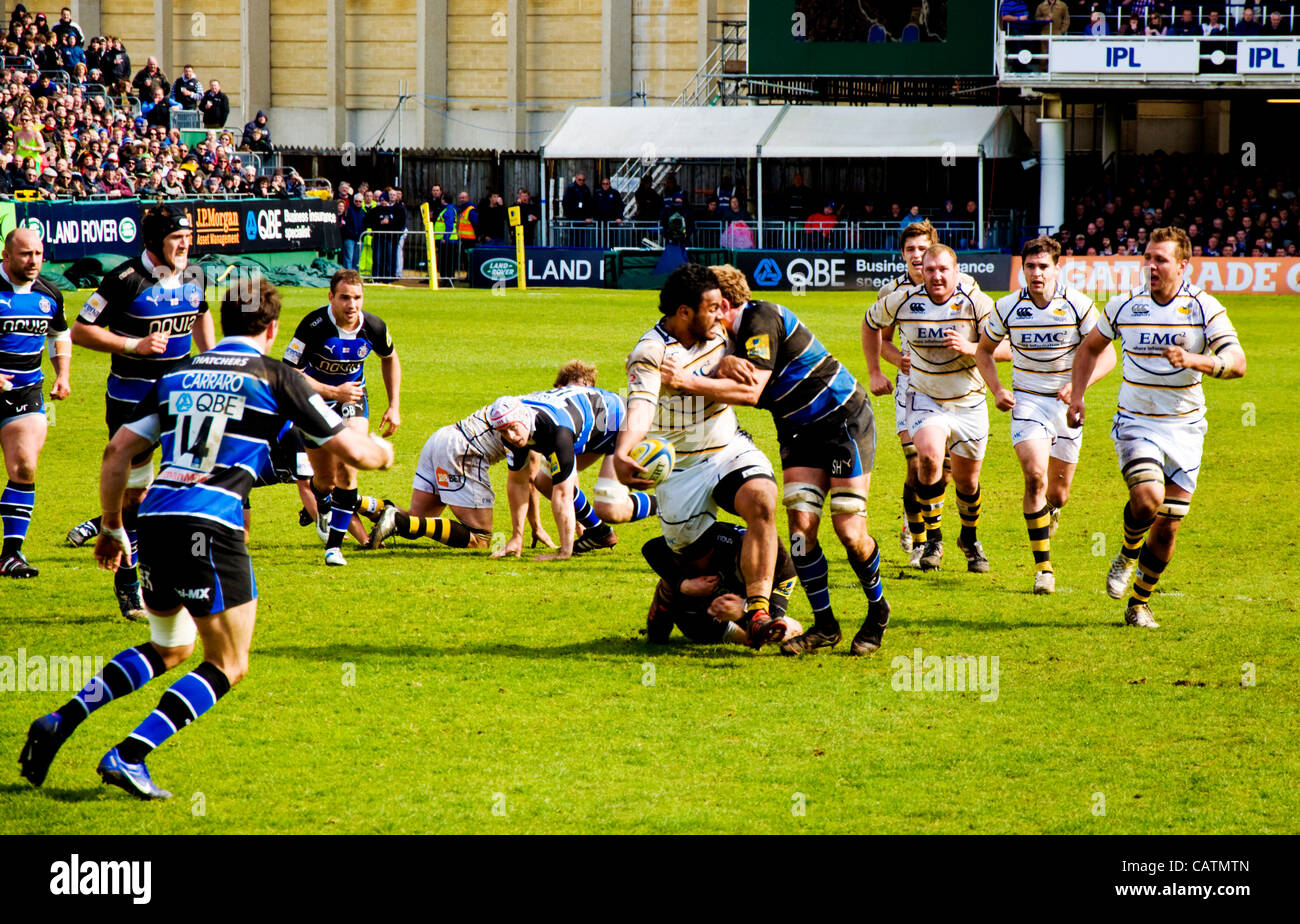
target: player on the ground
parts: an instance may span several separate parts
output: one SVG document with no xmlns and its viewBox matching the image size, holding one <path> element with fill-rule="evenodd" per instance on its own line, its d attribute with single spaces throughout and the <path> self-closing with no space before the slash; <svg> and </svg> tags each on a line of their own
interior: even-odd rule
<svg viewBox="0 0 1300 924">
<path fill-rule="evenodd" d="M 144 252 L 105 276 L 95 293 L 87 300 L 70 332 L 74 344 L 112 354 L 106 394 L 106 419 L 111 439 L 142 396 L 168 371 L 190 356 L 191 342 L 202 353 L 215 344 L 214 325 L 204 297 L 202 270 L 189 265 L 188 256 L 192 241 L 192 225 L 188 214 L 177 205 L 161 204 L 147 210 L 141 221 Z M 128 620 L 145 618 L 134 554 L 136 512 L 153 478 L 153 447 L 146 447 L 133 459 L 123 506 L 124 525 L 133 544 L 113 578 L 120 611 Z M 101 525 L 94 519 L 69 531 L 68 540 L 75 544 L 97 534 Z"/>
<path fill-rule="evenodd" d="M 358 433 L 369 431 L 369 408 L 364 367 L 366 358 L 372 353 L 379 355 L 388 404 L 379 424 L 382 437 L 389 437 L 400 427 L 400 362 L 387 327 L 375 314 L 363 311 L 364 292 L 361 276 L 354 270 L 341 269 L 331 279 L 328 304 L 304 316 L 284 353 L 284 360 L 316 383 L 315 388 Z M 347 565 L 341 546 L 358 505 L 357 473 L 351 466 L 322 449 L 307 450 L 314 474 L 310 486 L 316 500 L 318 531 L 326 529 L 325 563 L 334 566 Z"/>
<path fill-rule="evenodd" d="M 600 475 L 606 480 L 615 477 L 612 455 L 626 415 L 622 397 L 600 388 L 570 386 L 519 397 L 505 396 L 494 403 L 488 415 L 506 444 L 509 473 L 507 485 L 513 535 L 500 554 L 513 554 L 522 549 L 524 523 L 532 485 L 551 500 L 561 548 L 556 554 L 538 556 L 538 560 L 565 560 L 574 554 L 612 546 L 617 540 L 608 522 L 632 522 L 657 513 L 654 495 L 643 492 L 630 493 L 617 505 L 605 501 L 605 517 L 597 516 L 578 483 L 578 472 L 603 458 Z M 543 460 L 538 472 L 531 474 L 530 457 L 535 454 Z M 576 524 L 585 528 L 581 538 L 574 541 Z"/>
<path fill-rule="evenodd" d="M 1089 297 L 1059 281 L 1058 269 L 1061 247 L 1052 237 L 1041 236 L 1026 243 L 1022 249 L 1022 265 L 1027 286 L 998 300 L 983 330 L 975 360 L 999 410 L 1011 412 L 1011 441 L 1024 475 L 1023 511 L 1035 565 L 1034 594 L 1054 594 L 1055 578 L 1050 556 L 1050 540 L 1056 531 L 1061 509 L 1068 499 L 1081 448 L 1082 428 L 1068 426 L 1065 416 L 1071 393 L 1070 372 L 1078 346 L 1097 323 L 1097 310 Z M 1014 355 L 1011 391 L 998 379 L 993 351 L 1003 342 L 1010 343 Z M 1116 362 L 1113 349 L 1106 349 L 1100 356 L 1089 384 L 1111 372 Z"/>
<path fill-rule="evenodd" d="M 1171 559 L 1179 526 L 1188 510 L 1201 464 L 1206 424 L 1202 379 L 1205 374 L 1224 379 L 1240 378 L 1246 373 L 1246 357 L 1222 303 L 1185 278 L 1191 252 L 1189 237 L 1181 228 L 1167 227 L 1152 231 L 1143 257 L 1149 280 L 1145 285 L 1109 299 L 1096 325 L 1079 348 L 1073 367 L 1070 419 L 1075 426 L 1084 423 L 1085 393 L 1099 357 L 1113 339 L 1120 339 L 1123 377 L 1112 432 L 1120 467 L 1130 492 L 1123 514 L 1124 542 L 1107 575 L 1106 592 L 1114 599 L 1122 598 L 1136 567 L 1137 574 L 1125 612 L 1126 625 L 1157 628 L 1148 603 L 1154 587 Z"/>
<path fill-rule="evenodd" d="M 943 461 L 945 450 L 952 456 L 952 473 L 962 525 L 958 546 L 966 556 L 969 572 L 987 573 L 989 563 L 977 536 L 980 502 L 979 474 L 987 443 L 988 423 L 984 385 L 973 358 L 981 329 L 992 308 L 992 299 L 960 281 L 953 249 L 937 243 L 927 250 L 923 259 L 924 286 L 904 286 L 872 305 L 863 337 L 872 394 L 888 394 L 891 385 L 880 371 L 881 329 L 896 324 L 911 347 L 907 426 L 917 452 L 918 476 L 917 499 L 922 505 L 927 527 L 927 540 L 919 563 L 922 570 L 938 570 L 943 558 L 942 538 L 935 520 L 944 503 Z"/>
<path fill-rule="evenodd" d="M 881 646 L 890 611 L 879 575 L 879 551 L 866 526 L 867 502 L 876 445 L 876 430 L 870 400 L 856 380 L 787 307 L 752 299 L 744 274 L 733 266 L 714 266 L 723 299 L 721 319 L 732 340 L 733 356 L 716 378 L 686 374 L 670 357 L 662 370 L 663 381 L 686 394 L 769 410 L 775 421 L 782 468 L 783 502 L 787 509 L 793 562 L 813 610 L 814 623 L 805 633 L 781 643 L 782 654 L 804 654 L 839 643 L 842 634 L 830 602 L 828 563 L 817 539 L 824 506 L 828 500 L 832 526 L 868 599 L 867 615 L 851 644 L 852 655 L 871 655 Z"/>
<path fill-rule="evenodd" d="M 747 644 L 749 623 L 745 618 L 745 580 L 741 567 L 741 550 L 746 530 L 734 523 L 715 522 L 705 534 L 680 553 L 674 553 L 661 535 L 643 544 L 642 555 L 659 577 L 647 617 L 646 636 L 649 643 L 666 644 L 675 625 L 693 642 L 708 644 L 720 643 Z M 802 625 L 786 612 L 797 578 L 793 561 L 779 541 L 770 606 L 773 618 L 783 619 L 792 635 L 802 634 Z"/>
<path fill-rule="evenodd" d="M 129 543 L 123 529 L 122 501 L 131 459 L 161 440 L 163 457 L 160 475 L 140 507 L 140 565 L 151 632 L 150 641 L 119 653 L 68 703 L 32 723 L 20 759 L 22 776 L 39 787 L 59 747 L 93 711 L 128 694 L 188 659 L 197 633 L 202 638 L 204 661 L 165 691 L 154 711 L 101 759 L 97 769 L 103 780 L 145 800 L 171 796 L 152 781 L 145 760 L 151 751 L 206 712 L 246 674 L 256 614 L 256 586 L 242 532 L 241 502 L 268 461 L 270 447 L 286 418 L 294 420 L 309 440 L 360 468 L 377 469 L 392 465 L 392 445 L 349 429 L 299 375 L 266 355 L 277 334 L 281 298 L 264 280 L 257 287 L 234 286 L 220 305 L 225 338 L 213 349 L 180 364 L 151 384 L 134 411 L 128 413 L 105 451 L 100 482 L 103 527 L 94 552 L 102 568 L 117 568 Z"/>
<path fill-rule="evenodd" d="M 429 538 L 453 548 L 488 548 L 491 541 L 495 494 L 489 476 L 490 466 L 506 458 L 507 449 L 500 435 L 490 422 L 488 404 L 455 424 L 442 427 L 431 435 L 422 448 L 414 474 L 411 500 L 407 510 L 400 509 L 390 501 L 365 497 L 361 509 L 363 515 L 379 517 L 370 535 L 370 543 L 373 547 L 393 535 L 408 539 Z M 552 549 L 558 548 L 541 525 L 536 492 L 532 492 L 528 513 L 534 546 L 541 543 Z M 456 519 L 440 516 L 448 506 Z"/>
<path fill-rule="evenodd" d="M 60 292 L 40 276 L 44 253 L 40 235 L 28 229 L 15 229 L 6 234 L 0 268 L 0 450 L 5 462 L 7 483 L 0 495 L 0 519 L 3 523 L 3 547 L 0 551 L 0 577 L 34 578 L 39 571 L 29 564 L 22 550 L 35 504 L 35 482 L 38 460 L 47 435 L 47 419 L 43 411 L 41 358 L 47 345 L 56 377 L 49 397 L 60 401 L 70 394 L 71 341 Z"/>
<path fill-rule="evenodd" d="M 777 547 L 775 522 L 776 482 L 770 462 L 738 425 L 734 409 L 722 402 L 685 395 L 662 380 L 662 365 L 670 355 L 683 374 L 711 375 L 726 353 L 728 339 L 718 323 L 723 300 L 716 275 L 706 267 L 687 263 L 672 271 L 658 298 L 662 319 L 640 339 L 628 359 L 627 423 L 618 440 L 614 463 L 619 481 L 640 490 L 653 486 L 628 453 L 648 435 L 673 443 L 677 461 L 670 475 L 656 486 L 661 530 L 671 550 L 679 553 L 704 534 L 716 520 L 719 507 L 744 519 L 748 528 L 742 543 L 741 565 L 746 587 L 745 613 L 750 618 L 749 645 L 756 647 L 785 638 L 789 624 L 770 615 L 770 599 Z"/>
</svg>

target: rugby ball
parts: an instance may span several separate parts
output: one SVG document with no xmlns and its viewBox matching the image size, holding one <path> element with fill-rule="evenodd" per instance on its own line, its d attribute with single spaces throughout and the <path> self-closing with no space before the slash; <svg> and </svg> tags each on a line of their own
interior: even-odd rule
<svg viewBox="0 0 1300 924">
<path fill-rule="evenodd" d="M 662 482 L 669 477 L 675 465 L 675 450 L 671 443 L 655 438 L 647 438 L 634 446 L 629 454 L 632 460 L 645 470 L 649 479 L 657 484 Z"/>
</svg>

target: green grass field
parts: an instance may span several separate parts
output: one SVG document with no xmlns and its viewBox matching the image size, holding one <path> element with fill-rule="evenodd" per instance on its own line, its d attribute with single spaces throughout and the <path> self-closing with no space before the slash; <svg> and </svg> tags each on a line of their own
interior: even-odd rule
<svg viewBox="0 0 1300 924">
<path fill-rule="evenodd" d="M 562 564 L 496 560 L 419 541 L 369 553 L 348 544 L 349 568 L 326 569 L 314 532 L 296 525 L 297 495 L 290 485 L 255 491 L 252 553 L 261 597 L 250 676 L 214 709 L 149 758 L 154 778 L 178 798 L 145 805 L 99 783 L 94 764 L 157 704 L 164 682 L 100 709 L 61 750 L 42 791 L 20 779 L 15 762 L 30 720 L 64 702 L 70 692 L 0 692 L 0 833 L 856 832 L 1230 833 L 1299 831 L 1300 638 L 1291 562 L 1300 533 L 1295 510 L 1297 418 L 1288 407 L 1300 390 L 1287 298 L 1228 298 L 1251 365 L 1244 381 L 1207 383 L 1210 427 L 1198 494 L 1154 603 L 1159 631 L 1122 628 L 1122 605 L 1103 594 L 1103 576 L 1120 540 L 1124 492 L 1108 434 L 1118 375 L 1094 388 L 1079 476 L 1053 546 L 1059 593 L 1031 596 L 1033 569 L 1020 511 L 1021 482 L 1003 414 L 993 413 L 981 531 L 992 574 L 967 575 L 953 546 L 945 571 L 924 575 L 906 569 L 897 542 L 903 462 L 893 435 L 892 398 L 874 399 L 881 431 L 870 509 L 894 616 L 882 650 L 869 661 L 847 657 L 847 645 L 803 660 L 683 642 L 649 649 L 639 635 L 654 580 L 638 553 L 655 522 L 619 527 L 619 548 Z M 621 391 L 623 357 L 657 317 L 653 292 L 428 292 L 370 287 L 366 305 L 390 324 L 406 373 L 396 467 L 362 477 L 362 491 L 407 502 L 415 459 L 428 434 L 501 395 L 546 387 L 561 361 L 578 356 L 599 364 L 602 385 Z M 38 476 L 38 505 L 26 551 L 42 576 L 0 586 L 0 655 L 111 655 L 148 638 L 148 629 L 118 617 L 108 574 L 96 571 L 89 549 L 63 548 L 64 531 L 96 510 L 106 356 L 76 350 L 73 398 L 59 406 Z M 895 691 L 891 658 L 923 654 L 998 657 L 998 694 Z M 858 322 L 870 296 L 811 294 L 786 301 L 862 380 Z M 865 601 L 826 523 L 834 603 L 850 633 L 865 614 Z M 282 348 L 298 318 L 324 301 L 320 289 L 287 291 Z M 766 412 L 740 409 L 741 422 L 775 459 L 774 429 Z M 377 364 L 371 367 L 376 420 L 384 405 Z M 790 612 L 807 621 L 808 603 L 799 590 Z M 957 525 L 950 491 L 946 524 Z M 68 298 L 74 314 L 87 293 Z"/>
</svg>

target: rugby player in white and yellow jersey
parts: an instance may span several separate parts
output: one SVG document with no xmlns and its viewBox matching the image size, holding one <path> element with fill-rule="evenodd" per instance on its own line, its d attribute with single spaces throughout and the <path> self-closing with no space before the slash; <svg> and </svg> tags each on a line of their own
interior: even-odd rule
<svg viewBox="0 0 1300 924">
<path fill-rule="evenodd" d="M 960 282 L 954 250 L 938 243 L 927 250 L 923 259 L 924 286 L 902 286 L 870 308 L 864 338 L 866 358 L 872 376 L 873 394 L 883 378 L 879 371 L 882 329 L 894 324 L 912 349 L 906 423 L 917 453 L 918 475 L 917 497 L 922 506 L 927 526 L 927 540 L 919 564 L 923 570 L 937 570 L 943 558 L 942 538 L 935 521 L 944 501 L 943 461 L 946 450 L 950 454 L 962 528 L 958 546 L 967 557 L 968 570 L 984 574 L 990 566 L 977 537 L 980 497 L 979 474 L 987 442 L 988 424 L 984 385 L 973 360 L 981 329 L 992 309 L 992 298 Z"/>
<path fill-rule="evenodd" d="M 975 360 L 999 410 L 1011 412 L 1011 442 L 1024 474 L 1023 510 L 1035 565 L 1034 594 L 1054 594 L 1055 580 L 1050 557 L 1050 538 L 1055 533 L 1060 511 L 1068 499 L 1081 448 L 1082 428 L 1069 426 L 1064 419 L 1071 394 L 1071 369 L 1077 347 L 1096 324 L 1098 314 L 1091 298 L 1059 282 L 1058 266 L 1061 250 L 1058 241 L 1043 235 L 1024 244 L 1021 261 L 1027 286 L 998 300 L 983 332 Z M 1012 390 L 1008 390 L 997 377 L 994 350 L 1005 341 L 1013 352 Z M 1116 366 L 1113 348 L 1101 353 L 1090 382 L 1107 375 Z"/>
<path fill-rule="evenodd" d="M 662 319 L 640 339 L 628 359 L 627 419 L 614 455 L 615 472 L 621 482 L 637 489 L 652 486 L 628 452 L 648 435 L 672 443 L 677 459 L 670 477 L 655 486 L 662 532 L 672 552 L 692 558 L 692 544 L 704 539 L 721 508 L 744 519 L 747 527 L 741 550 L 741 568 L 746 584 L 746 627 L 751 647 L 782 641 L 789 626 L 767 612 L 778 551 L 775 521 L 776 483 L 771 463 L 739 427 L 733 408 L 729 404 L 684 394 L 662 383 L 660 367 L 669 354 L 686 374 L 711 375 L 726 354 L 729 340 L 719 323 L 722 299 L 717 278 L 707 267 L 687 263 L 673 271 L 659 296 Z"/>
<path fill-rule="evenodd" d="M 920 503 L 916 498 L 917 473 L 916 452 L 906 422 L 907 397 L 911 359 L 909 346 L 902 331 L 898 334 L 898 345 L 894 345 L 895 324 L 881 330 L 880 356 L 898 369 L 893 386 L 896 430 L 906 462 L 907 470 L 903 491 L 903 503 L 907 526 L 899 537 L 902 550 L 910 553 L 910 565 L 918 568 L 926 538 L 926 523 Z M 922 264 L 924 255 L 931 245 L 939 243 L 937 232 L 927 219 L 907 225 L 900 234 L 900 253 L 906 271 L 885 283 L 877 293 L 877 301 L 883 300 L 900 287 L 923 285 Z M 879 396 L 891 393 L 891 385 L 877 365 L 868 384 L 872 394 Z M 958 276 L 959 284 L 972 293 L 979 288 L 973 277 L 963 273 Z M 1011 351 L 1003 346 L 994 356 L 998 361 L 1010 361 Z M 869 327 L 865 315 L 862 324 L 863 349 L 865 354 Z M 945 455 L 943 477 L 945 488 L 949 477 L 950 461 Z M 941 529 L 941 516 L 935 515 L 935 528 Z"/>
<path fill-rule="evenodd" d="M 1143 257 L 1148 283 L 1109 300 L 1096 325 L 1079 347 L 1073 369 L 1069 422 L 1081 426 L 1085 412 L 1085 392 L 1098 358 L 1112 340 L 1120 339 L 1123 377 L 1112 432 L 1121 471 L 1129 487 L 1129 499 L 1124 509 L 1124 543 L 1107 576 L 1107 594 L 1116 599 L 1121 598 L 1136 567 L 1138 572 L 1124 615 L 1128 626 L 1158 628 L 1148 604 L 1152 590 L 1172 557 L 1176 535 L 1196 486 L 1206 430 L 1202 377 L 1239 378 L 1246 373 L 1246 358 L 1223 304 L 1185 278 L 1191 251 L 1189 238 L 1181 228 L 1167 227 L 1152 231 Z"/>
</svg>

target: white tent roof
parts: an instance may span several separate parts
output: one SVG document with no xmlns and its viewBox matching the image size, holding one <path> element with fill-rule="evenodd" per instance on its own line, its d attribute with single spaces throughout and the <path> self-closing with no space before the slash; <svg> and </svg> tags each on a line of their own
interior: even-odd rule
<svg viewBox="0 0 1300 924">
<path fill-rule="evenodd" d="M 756 156 L 793 158 L 976 157 L 982 145 L 986 158 L 1016 157 L 1029 141 L 1014 115 L 1005 107 L 783 106 L 689 107 L 573 107 L 542 146 L 546 157 L 560 159 L 610 158 L 747 158 Z"/>
<path fill-rule="evenodd" d="M 779 112 L 781 107 L 740 106 L 730 107 L 661 107 L 573 107 L 544 143 L 545 156 L 549 158 L 628 158 L 645 156 L 651 160 L 663 158 L 747 158 L 755 156 L 756 147 Z"/>
<path fill-rule="evenodd" d="M 791 106 L 761 150 L 764 157 L 795 158 L 823 157 L 832 158 L 940 157 L 945 155 L 966 158 L 979 156 L 981 145 L 986 158 L 1015 157 L 1027 139 L 1016 118 L 1007 107 L 893 107 Z"/>
</svg>

